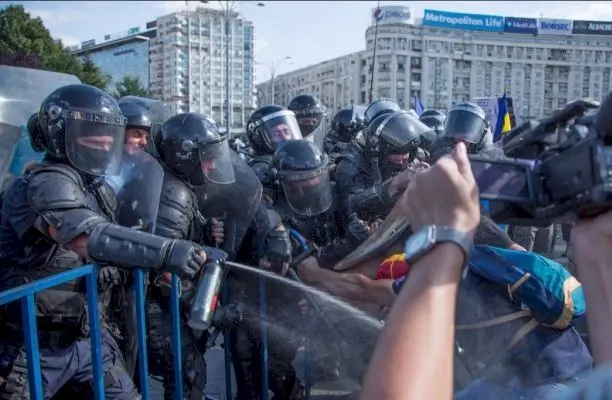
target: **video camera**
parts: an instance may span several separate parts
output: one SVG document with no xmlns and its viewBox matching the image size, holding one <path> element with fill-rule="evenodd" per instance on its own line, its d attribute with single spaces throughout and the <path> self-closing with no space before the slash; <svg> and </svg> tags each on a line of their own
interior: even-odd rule
<svg viewBox="0 0 612 400">
<path fill-rule="evenodd" d="M 503 151 L 506 156 L 515 160 L 494 160 L 470 156 L 472 168 L 480 190 L 480 197 L 490 201 L 491 218 L 499 223 L 534 226 L 546 226 L 552 223 L 564 223 L 595 216 L 612 208 L 612 92 L 601 105 L 597 102 L 586 100 L 573 101 L 552 115 L 540 120 L 531 120 L 510 131 L 503 139 Z"/>
</svg>

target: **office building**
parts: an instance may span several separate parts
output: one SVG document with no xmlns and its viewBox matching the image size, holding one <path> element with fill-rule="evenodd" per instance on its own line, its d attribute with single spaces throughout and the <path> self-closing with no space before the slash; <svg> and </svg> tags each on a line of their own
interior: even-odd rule
<svg viewBox="0 0 612 400">
<path fill-rule="evenodd" d="M 114 90 L 115 86 L 121 82 L 125 76 L 136 77 L 144 88 L 148 90 L 149 86 L 149 40 L 155 37 L 156 33 L 155 27 L 148 24 L 147 29 L 141 32 L 139 28 L 135 27 L 120 33 L 106 35 L 102 41 L 91 39 L 83 42 L 79 45 L 70 48 L 71 52 L 80 59 L 89 56 L 94 63 L 102 72 L 110 75 L 112 80 L 109 90 Z"/>
<path fill-rule="evenodd" d="M 156 18 L 158 36 L 151 41 L 150 50 L 150 91 L 153 97 L 162 100 L 171 105 L 174 112 L 199 112 L 214 118 L 223 129 L 226 125 L 226 56 L 225 11 L 206 8 L 199 8 L 195 11 L 183 11 Z M 231 123 L 232 131 L 244 131 L 245 124 L 255 107 L 256 100 L 254 94 L 254 25 L 235 12 L 231 14 L 229 41 L 230 49 L 230 63 Z"/>
<path fill-rule="evenodd" d="M 515 113 L 519 120 L 540 117 L 551 112 L 572 100 L 585 97 L 601 100 L 612 88 L 612 22 L 579 21 L 539 18 L 521 18 L 453 13 L 426 9 L 423 18 L 413 19 L 408 7 L 390 6 L 372 10 L 372 25 L 366 30 L 364 51 L 277 76 L 274 83 L 276 100 L 284 104 L 298 89 L 327 97 L 321 99 L 333 111 L 349 105 L 368 102 L 370 84 L 373 88 L 373 98 L 389 97 L 395 99 L 405 107 L 412 107 L 415 94 L 429 108 L 446 110 L 456 103 L 481 97 L 500 96 L 504 93 L 513 98 Z M 342 69 L 354 61 L 359 64 L 351 74 L 350 84 L 345 84 Z M 269 81 L 257 86 L 263 100 L 268 101 L 264 94 L 270 93 Z M 334 86 L 333 97 L 322 90 L 323 83 Z M 375 65 L 373 62 L 375 36 L 377 44 Z"/>
</svg>

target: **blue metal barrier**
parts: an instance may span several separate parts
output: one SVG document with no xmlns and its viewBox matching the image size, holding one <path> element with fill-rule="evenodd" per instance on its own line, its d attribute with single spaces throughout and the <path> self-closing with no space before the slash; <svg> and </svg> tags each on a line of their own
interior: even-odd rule
<svg viewBox="0 0 612 400">
<path fill-rule="evenodd" d="M 43 388 L 40 363 L 40 358 L 36 317 L 36 294 L 61 284 L 81 278 L 86 280 L 93 373 L 94 400 L 104 400 L 104 383 L 102 365 L 101 342 L 101 329 L 98 305 L 97 274 L 97 265 L 86 265 L 8 290 L 0 293 L 0 306 L 17 301 L 21 301 L 21 312 L 23 324 L 24 340 L 27 358 L 30 398 L 37 400 L 43 400 Z M 147 342 L 145 290 L 145 274 L 140 270 L 135 270 L 134 274 L 137 308 L 137 326 L 139 366 L 142 400 L 150 399 L 147 356 Z M 174 356 L 175 398 L 179 400 L 183 400 L 183 391 L 179 304 L 178 279 L 173 275 L 172 284 L 172 341 Z"/>
<path fill-rule="evenodd" d="M 267 305 L 267 291 L 266 278 L 263 276 L 259 276 L 259 296 L 260 304 L 259 311 L 261 338 L 260 340 L 261 346 L 260 350 L 261 364 L 261 376 L 262 400 L 268 400 L 269 396 L 269 376 L 268 361 L 269 357 L 268 348 Z M 308 351 L 308 333 L 305 339 L 305 385 L 306 399 L 310 399 L 311 385 Z M 304 251 L 309 247 L 305 239 L 297 230 L 289 229 L 290 237 L 295 240 L 299 245 L 300 249 Z M 263 246 L 260 242 L 258 245 L 258 252 L 260 256 L 263 254 Z"/>
</svg>

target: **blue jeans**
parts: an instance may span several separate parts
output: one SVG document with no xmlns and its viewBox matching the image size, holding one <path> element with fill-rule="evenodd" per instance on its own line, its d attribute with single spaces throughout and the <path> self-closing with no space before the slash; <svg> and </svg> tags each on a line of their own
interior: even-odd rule
<svg viewBox="0 0 612 400">
<path fill-rule="evenodd" d="M 541 400 L 549 397 L 554 398 L 554 394 L 559 394 L 568 388 L 575 381 L 571 380 L 561 383 L 552 383 L 526 388 L 522 387 L 520 380 L 516 377 L 505 385 L 501 384 L 482 378 L 475 381 L 455 395 L 455 400 Z M 579 381 L 576 377 L 575 382 Z"/>
<path fill-rule="evenodd" d="M 74 392 L 69 397 L 78 396 L 85 400 L 93 397 L 93 365 L 91 355 L 90 339 L 79 340 L 64 348 L 54 349 L 40 348 L 40 361 L 43 389 L 43 396 L 45 400 L 50 399 L 63 389 L 61 397 L 66 398 L 63 392 L 68 389 Z M 141 399 L 131 378 L 125 368 L 122 354 L 117 343 L 107 330 L 103 329 L 101 336 L 102 368 L 104 374 L 105 395 L 106 399 L 123 400 L 132 400 Z M 29 390 L 27 376 L 26 358 L 21 346 L 10 343 L 1 343 L 0 368 L 10 367 L 9 375 L 4 378 L 6 382 L 0 389 L 0 399 L 29 399 Z"/>
</svg>

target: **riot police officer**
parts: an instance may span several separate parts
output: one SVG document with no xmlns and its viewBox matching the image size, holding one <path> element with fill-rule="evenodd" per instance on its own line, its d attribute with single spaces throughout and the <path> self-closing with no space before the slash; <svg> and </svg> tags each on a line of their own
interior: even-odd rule
<svg viewBox="0 0 612 400">
<path fill-rule="evenodd" d="M 116 175 L 121 171 L 126 121 L 114 99 L 106 93 L 91 86 L 78 84 L 65 86 L 54 91 L 43 101 L 35 122 L 29 123 L 30 136 L 40 138 L 46 154 L 43 162 L 16 180 L 7 190 L 3 204 L 0 237 L 1 289 L 7 289 L 92 262 L 116 264 L 124 268 L 142 267 L 155 270 L 164 269 L 190 279 L 196 274 L 205 260 L 205 255 L 197 245 L 188 241 L 162 238 L 115 224 L 115 194 L 100 178 L 104 175 Z M 77 281 L 48 289 L 37 296 L 38 313 L 37 317 L 44 399 L 49 399 L 65 386 L 74 390 L 73 396 L 93 397 L 92 364 L 84 285 Z M 3 328 L 1 334 L 0 373 L 3 383 L 0 387 L 0 398 L 27 398 L 27 379 L 18 376 L 26 371 L 24 356 L 22 351 L 20 314 L 14 303 L 2 308 Z M 101 354 L 106 398 L 135 399 L 141 398 L 125 368 L 116 342 L 105 325 L 102 332 Z M 103 290 L 114 283 L 116 272 L 115 267 L 102 267 L 99 271 L 99 287 Z"/>
<path fill-rule="evenodd" d="M 355 212 L 361 218 L 369 221 L 384 216 L 394 205 L 392 195 L 399 190 L 393 177 L 399 172 L 404 170 L 411 164 L 418 161 L 417 156 L 422 135 L 432 135 L 432 130 L 407 112 L 399 111 L 392 113 L 383 113 L 370 122 L 359 142 L 355 141 L 351 148 L 339 157 L 335 177 L 344 208 L 350 213 Z"/>
<path fill-rule="evenodd" d="M 133 96 L 125 96 L 117 101 L 123 115 L 127 118 L 126 135 L 126 149 L 128 154 L 133 154 L 138 151 L 147 150 L 152 150 L 149 145 L 151 137 L 160 129 L 161 125 L 169 115 L 169 110 L 165 104 L 159 101 L 150 99 Z"/>
<path fill-rule="evenodd" d="M 282 144 L 275 154 L 273 163 L 281 192 L 275 206 L 287 227 L 293 229 L 318 248 L 316 255 L 319 265 L 325 268 L 330 268 L 360 245 L 368 237 L 370 232 L 366 224 L 353 214 L 347 222 L 334 186 L 330 181 L 328 157 L 315 145 L 305 140 L 297 140 Z M 314 369 L 312 376 L 314 380 L 326 380 L 337 377 L 340 357 L 337 348 L 331 345 L 338 337 L 336 329 L 330 329 L 320 315 L 312 315 L 318 328 L 311 342 L 316 350 L 314 356 Z"/>
<path fill-rule="evenodd" d="M 331 163 L 333 164 L 337 156 L 347 148 L 349 143 L 354 139 L 359 131 L 361 121 L 357 120 L 354 107 L 339 110 L 334 116 L 331 123 L 331 131 L 325 136 L 323 149 L 325 153 L 329 155 Z"/>
<path fill-rule="evenodd" d="M 291 111 L 295 114 L 301 133 L 304 138 L 313 142 L 321 149 L 323 145 L 323 140 L 326 133 L 326 107 L 322 104 L 318 98 L 310 94 L 302 94 L 293 98 L 287 107 Z"/>
<path fill-rule="evenodd" d="M 272 182 L 269 173 L 272 157 L 278 145 L 283 141 L 301 139 L 302 135 L 294 113 L 278 105 L 268 105 L 260 108 L 252 113 L 247 123 L 247 137 L 253 153 L 253 157 L 250 163 L 253 170 L 260 179 L 264 187 Z"/>
<path fill-rule="evenodd" d="M 205 185 L 228 185 L 234 182 L 234 173 L 227 136 L 220 136 L 217 125 L 203 115 L 195 113 L 177 114 L 169 119 L 159 128 L 152 132 L 152 139 L 158 159 L 165 169 L 156 227 L 156 234 L 166 237 L 191 240 L 199 244 L 213 246 L 223 239 L 223 226 L 221 221 L 204 219 L 198 208 L 198 202 L 194 187 Z M 171 278 L 169 274 L 157 274 L 152 278 L 151 295 L 147 305 L 150 320 L 149 333 L 149 341 L 153 373 L 163 377 L 164 399 L 173 399 L 175 388 L 172 348 L 167 338 L 171 336 L 170 306 L 169 301 Z M 182 351 L 184 370 L 183 380 L 187 399 L 199 399 L 203 398 L 206 381 L 206 372 L 204 357 L 207 335 L 197 335 L 186 325 L 186 314 L 181 317 Z M 191 281 L 184 279 L 181 283 L 181 302 L 188 309 L 188 300 L 194 288 Z"/>
<path fill-rule="evenodd" d="M 469 154 L 476 154 L 491 146 L 493 142 L 493 138 L 485 111 L 475 103 L 467 102 L 456 104 L 446 115 L 443 135 L 439 137 L 432 149 L 431 156 L 433 161 L 449 153 L 458 141 L 463 141 L 466 145 Z"/>
<path fill-rule="evenodd" d="M 444 133 L 444 128 L 446 116 L 443 112 L 436 110 L 425 110 L 421 115 L 419 119 L 423 123 L 434 130 L 435 134 L 435 138 L 433 141 L 425 134 L 422 139 L 421 147 L 428 152 L 431 152 L 436 140 L 442 137 Z"/>
</svg>

